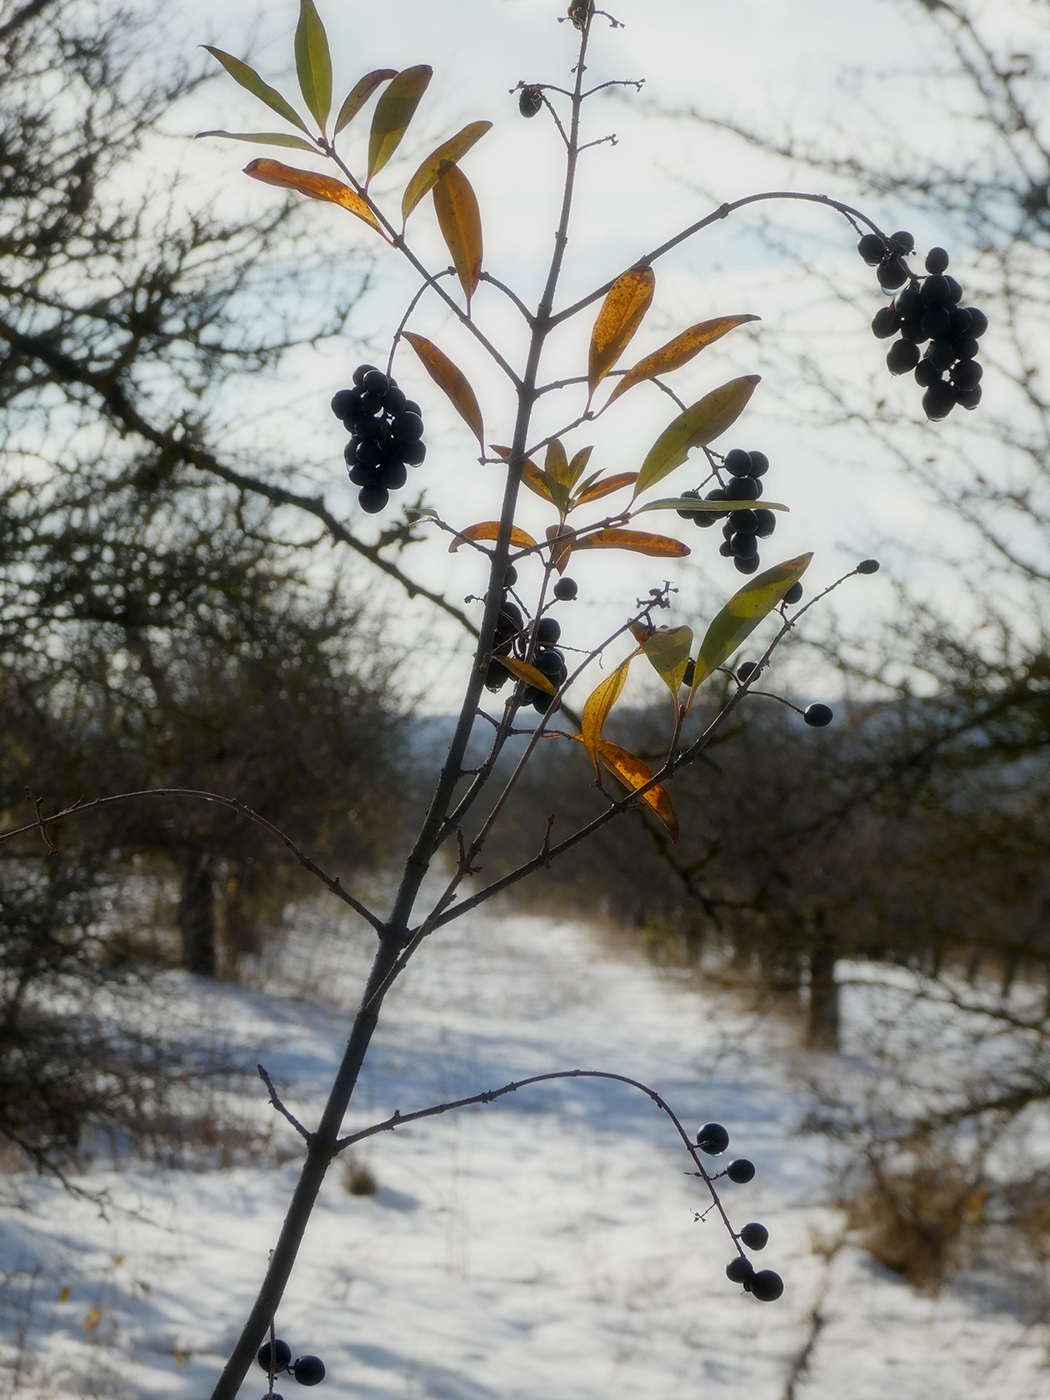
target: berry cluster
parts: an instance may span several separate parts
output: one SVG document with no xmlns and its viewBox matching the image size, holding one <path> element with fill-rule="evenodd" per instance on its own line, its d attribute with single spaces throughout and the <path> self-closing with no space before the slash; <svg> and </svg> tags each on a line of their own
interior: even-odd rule
<svg viewBox="0 0 1050 1400">
<path fill-rule="evenodd" d="M 904 260 L 914 249 L 914 237 L 904 230 L 891 235 L 888 246 L 876 233 L 863 234 L 857 248 L 866 263 L 877 268 L 878 281 L 884 290 L 897 292 L 891 305 L 879 309 L 872 321 L 873 334 L 881 340 L 900 335 L 887 352 L 886 363 L 892 375 L 914 372 L 915 381 L 925 390 L 922 405 L 928 419 L 936 422 L 946 417 L 956 404 L 972 410 L 981 402 L 983 368 L 976 358 L 980 339 L 989 324 L 985 313 L 978 308 L 960 306 L 964 291 L 958 281 L 947 273 L 949 254 L 941 247 L 932 248 L 925 259 L 926 277 L 913 275 Z M 918 348 L 925 343 L 925 353 Z"/>
<path fill-rule="evenodd" d="M 785 1290 L 782 1278 L 773 1270 L 756 1271 L 748 1258 L 741 1252 L 726 1266 L 726 1275 L 731 1281 L 741 1284 L 744 1290 L 760 1301 L 774 1301 L 780 1298 Z M 711 1156 L 719 1156 L 727 1150 L 730 1141 L 728 1132 L 720 1123 L 707 1123 L 697 1133 L 696 1145 L 701 1152 Z M 769 1237 L 767 1228 L 755 1221 L 744 1226 L 735 1236 L 740 1244 L 756 1252 L 765 1248 Z M 743 1184 L 751 1181 L 757 1172 L 752 1162 L 746 1159 L 737 1159 L 717 1176 L 725 1176 L 734 1183 Z"/>
<path fill-rule="evenodd" d="M 519 110 L 522 116 L 530 119 L 538 114 L 543 105 L 542 90 L 538 85 L 524 85 L 521 90 L 519 97 Z"/>
<path fill-rule="evenodd" d="M 561 625 L 554 617 L 546 616 L 525 622 L 521 609 L 508 597 L 507 592 L 517 581 L 517 571 L 510 565 L 504 579 L 504 592 L 497 621 L 492 656 L 485 677 L 485 685 L 492 692 L 498 692 L 511 677 L 511 672 L 496 658 L 514 655 L 524 661 L 534 640 L 536 645 L 530 663 L 559 689 L 568 677 L 568 667 L 563 653 L 556 646 L 561 634 Z M 544 715 L 550 708 L 553 696 L 538 687 L 526 685 L 521 696 L 521 704 L 530 705 L 538 712 Z M 563 578 L 556 583 L 553 591 L 556 598 L 566 601 L 575 598 L 578 590 L 574 580 Z"/>
<path fill-rule="evenodd" d="M 291 1349 L 282 1339 L 275 1339 L 272 1344 L 269 1340 L 262 1345 L 257 1356 L 258 1364 L 272 1377 L 285 1371 L 300 1384 L 313 1387 L 325 1379 L 326 1369 L 323 1362 L 319 1357 L 309 1355 L 293 1360 Z M 279 1395 L 267 1395 L 263 1400 L 283 1400 Z"/>
<path fill-rule="evenodd" d="M 365 512 L 372 514 L 382 511 L 388 503 L 390 491 L 400 489 L 407 483 L 407 466 L 418 466 L 425 460 L 426 448 L 422 440 L 424 428 L 420 406 L 406 397 L 393 378 L 372 365 L 361 365 L 353 373 L 353 388 L 338 390 L 331 402 L 332 410 L 352 435 L 343 453 L 351 482 L 360 487 L 359 502 Z"/>
<path fill-rule="evenodd" d="M 768 471 L 769 458 L 760 451 L 749 452 L 736 448 L 726 454 L 723 465 L 730 478 L 726 486 L 718 485 L 703 498 L 708 501 L 740 502 L 739 506 L 725 512 L 701 512 L 679 509 L 677 514 L 702 528 L 710 527 L 717 521 L 723 521 L 723 541 L 719 552 L 725 557 L 732 557 L 738 571 L 745 574 L 755 573 L 760 565 L 758 541 L 771 536 L 777 524 L 774 511 L 749 505 L 762 495 L 763 487 L 760 478 Z M 700 490 L 684 491 L 686 497 L 700 497 Z"/>
</svg>

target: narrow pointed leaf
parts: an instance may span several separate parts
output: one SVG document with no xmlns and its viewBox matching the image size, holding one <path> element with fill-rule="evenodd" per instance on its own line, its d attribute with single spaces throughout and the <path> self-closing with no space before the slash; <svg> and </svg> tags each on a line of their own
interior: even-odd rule
<svg viewBox="0 0 1050 1400">
<path fill-rule="evenodd" d="M 632 268 L 616 280 L 606 297 L 593 329 L 589 354 L 588 383 L 591 395 L 609 370 L 613 368 L 620 355 L 637 330 L 652 301 L 655 287 L 655 275 L 651 268 Z"/>
<path fill-rule="evenodd" d="M 741 324 L 762 318 L 752 314 L 719 317 L 694 325 L 665 345 L 644 358 L 624 375 L 611 394 L 606 407 L 636 384 L 662 373 L 672 372 L 687 363 L 704 348 Z"/>
<path fill-rule="evenodd" d="M 685 461 L 691 448 L 705 445 L 725 431 L 739 417 L 761 377 L 756 375 L 749 375 L 732 380 L 714 390 L 682 413 L 665 429 L 647 455 L 638 476 L 635 491 L 636 496 L 660 480 Z"/>
<path fill-rule="evenodd" d="M 424 337 L 412 332 L 404 332 L 406 337 L 432 378 L 446 394 L 483 447 L 484 443 L 484 429 L 481 411 L 476 396 L 465 376 L 440 349 Z"/>
<path fill-rule="evenodd" d="M 574 456 L 568 466 L 567 482 L 570 488 L 575 487 L 587 465 L 594 448 L 589 446 L 578 451 Z"/>
<path fill-rule="evenodd" d="M 468 315 L 471 301 L 480 277 L 483 249 L 481 217 L 477 199 L 466 175 L 455 165 L 449 165 L 433 187 L 433 199 L 442 235 L 452 257 L 454 266 L 465 295 Z"/>
<path fill-rule="evenodd" d="M 397 74 L 378 101 L 371 126 L 369 146 L 368 181 L 385 166 L 399 145 L 432 76 L 433 70 L 429 65 L 416 65 Z"/>
<path fill-rule="evenodd" d="M 358 81 L 345 100 L 338 114 L 333 134 L 338 134 L 351 122 L 376 89 L 381 83 L 397 77 L 397 70 L 389 69 L 377 69 L 367 74 Z"/>
<path fill-rule="evenodd" d="M 309 129 L 285 98 L 276 90 L 268 85 L 249 65 L 217 48 L 209 45 L 202 45 L 206 50 L 213 55 L 239 84 L 284 118 L 288 120 L 309 136 Z"/>
<path fill-rule="evenodd" d="M 791 509 L 783 504 L 762 499 L 739 501 L 708 501 L 694 497 L 678 496 L 649 502 L 633 510 L 632 514 L 636 516 L 648 512 L 670 509 L 709 513 L 723 513 L 728 509 L 765 509 L 788 513 Z"/>
<path fill-rule="evenodd" d="M 252 161 L 244 169 L 244 173 L 257 180 L 279 187 L 293 189 L 306 196 L 338 205 L 361 219 L 387 240 L 387 235 L 364 199 L 348 186 L 335 178 L 309 171 L 287 166 L 280 162 L 261 158 Z"/>
<path fill-rule="evenodd" d="M 546 537 L 551 546 L 551 561 L 553 566 L 559 574 L 563 574 L 571 556 L 575 538 L 574 532 L 563 525 L 558 525 L 546 528 Z"/>
<path fill-rule="evenodd" d="M 553 499 L 543 473 L 536 466 L 530 459 L 525 459 L 522 472 L 522 483 L 548 503 L 554 504 Z M 511 449 L 504 446 L 492 445 L 491 450 L 508 460 L 511 455 Z"/>
<path fill-rule="evenodd" d="M 199 132 L 195 139 L 208 137 L 219 137 L 247 142 L 288 147 L 304 150 L 316 155 L 319 151 L 315 144 L 301 137 L 288 133 L 235 133 L 219 130 Z"/>
<path fill-rule="evenodd" d="M 600 739 L 597 746 L 598 755 L 602 763 L 629 791 L 635 791 L 653 779 L 653 773 L 643 761 L 621 747 Z M 666 828 L 673 843 L 677 842 L 680 830 L 678 821 L 668 793 L 662 785 L 658 784 L 643 795 L 643 799 Z M 582 736 L 570 736 L 580 741 Z"/>
<path fill-rule="evenodd" d="M 505 657 L 501 656 L 496 659 L 517 678 L 552 695 L 557 692 L 557 688 L 553 684 L 550 679 L 535 667 L 513 657 Z"/>
<path fill-rule="evenodd" d="M 637 472 L 619 474 L 600 480 L 595 480 L 592 484 L 585 487 L 573 502 L 574 506 L 586 504 L 602 498 L 636 482 Z"/>
<path fill-rule="evenodd" d="M 653 557 L 670 557 L 679 558 L 688 556 L 691 552 L 690 548 L 679 541 L 669 537 L 613 527 L 609 527 L 577 539 L 574 549 L 603 548 L 615 548 L 628 550 Z"/>
<path fill-rule="evenodd" d="M 455 553 L 466 541 L 494 540 L 499 536 L 499 521 L 489 521 L 475 524 L 460 531 L 449 546 L 449 553 Z M 510 539 L 510 544 L 526 548 L 534 548 L 538 542 L 518 527 L 512 527 Z"/>
<path fill-rule="evenodd" d="M 631 662 L 639 652 L 635 651 L 609 676 L 596 687 L 585 703 L 581 721 L 581 737 L 595 766 L 596 772 L 599 772 L 598 748 L 605 723 L 626 682 Z"/>
<path fill-rule="evenodd" d="M 689 626 L 682 626 L 672 629 L 660 628 L 642 644 L 642 651 L 670 690 L 677 710 L 679 701 L 679 692 L 689 662 L 693 633 Z"/>
<path fill-rule="evenodd" d="M 456 164 L 493 125 L 487 121 L 479 121 L 470 124 L 440 146 L 426 158 L 414 174 L 407 187 L 402 200 L 402 215 L 405 222 L 420 201 L 435 185 L 447 166 Z"/>
<path fill-rule="evenodd" d="M 813 556 L 808 553 L 787 561 L 756 575 L 746 586 L 734 595 L 709 626 L 698 652 L 690 701 L 698 686 L 724 662 L 778 604 L 786 593 L 803 575 Z"/>
<path fill-rule="evenodd" d="M 325 29 L 312 0 L 300 0 L 300 13 L 294 40 L 294 50 L 297 73 L 301 91 L 307 107 L 318 123 L 323 134 L 331 108 L 332 82 L 331 58 Z"/>
<path fill-rule="evenodd" d="M 548 477 L 563 486 L 568 486 L 568 472 L 569 464 L 566 450 L 560 439 L 554 438 L 547 445 L 544 467 Z"/>
</svg>

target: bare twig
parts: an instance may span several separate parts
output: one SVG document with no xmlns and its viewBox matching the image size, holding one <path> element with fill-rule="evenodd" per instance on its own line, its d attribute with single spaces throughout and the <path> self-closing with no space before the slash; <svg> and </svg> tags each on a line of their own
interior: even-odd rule
<svg viewBox="0 0 1050 1400">
<path fill-rule="evenodd" d="M 268 1090 L 270 1103 L 308 1143 L 312 1140 L 312 1135 L 286 1107 L 283 1103 L 270 1076 L 260 1062 L 257 1066 L 257 1072 Z"/>
</svg>

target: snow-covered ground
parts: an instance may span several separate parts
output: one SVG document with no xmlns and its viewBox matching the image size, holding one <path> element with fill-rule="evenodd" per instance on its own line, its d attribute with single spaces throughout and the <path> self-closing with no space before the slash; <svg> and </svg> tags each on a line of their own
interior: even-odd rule
<svg viewBox="0 0 1050 1400">
<path fill-rule="evenodd" d="M 319 1396 L 446 1400 L 598 1400 L 695 1395 L 714 1400 L 956 1400 L 973 1395 L 1028 1400 L 1050 1397 L 1047 1333 L 989 1305 L 987 1293 L 959 1279 L 933 1300 L 913 1292 L 842 1237 L 825 1140 L 799 1134 L 812 1062 L 794 1050 L 789 1024 L 752 1015 L 566 920 L 476 914 L 433 939 L 391 996 L 347 1128 L 554 1068 L 594 1068 L 628 1074 L 657 1088 L 691 1128 L 713 1118 L 730 1128 L 733 1154 L 751 1157 L 760 1170 L 749 1186 L 726 1185 L 724 1199 L 736 1226 L 755 1219 L 770 1227 L 770 1246 L 755 1260 L 782 1273 L 788 1288 L 779 1303 L 760 1305 L 723 1276 L 732 1248 L 716 1216 L 694 1220 L 706 1203 L 670 1123 L 642 1094 L 606 1081 L 560 1081 L 378 1136 L 357 1152 L 380 1184 L 374 1197 L 349 1195 L 342 1167 L 330 1174 L 277 1325 L 296 1353 L 321 1354 L 329 1372 Z M 295 1176 L 294 1134 L 280 1121 L 274 1139 L 288 1147 L 255 1164 L 199 1173 L 140 1167 L 93 1170 L 76 1184 L 109 1197 L 104 1207 L 37 1179 L 18 1182 L 28 1209 L 4 1208 L 0 1241 L 1 1396 L 204 1397 L 238 1328 L 274 1238 Z M 293 1112 L 310 1121 L 338 1055 L 369 948 L 360 934 L 328 930 L 317 910 L 306 912 L 284 955 L 282 990 L 254 990 L 172 977 L 178 1019 L 231 1046 L 246 1067 L 263 1061 Z M 269 1114 L 262 1088 L 249 1085 L 242 1116 Z M 241 1395 L 262 1396 L 266 1380 L 256 1370 Z M 288 1400 L 303 1391 L 290 1379 L 279 1385 Z M 809 1371 L 790 1379 L 808 1345 Z"/>
</svg>

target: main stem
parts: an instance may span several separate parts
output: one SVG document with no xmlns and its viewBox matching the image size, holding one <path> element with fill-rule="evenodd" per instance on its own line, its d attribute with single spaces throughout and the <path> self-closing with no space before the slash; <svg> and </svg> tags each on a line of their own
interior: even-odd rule
<svg viewBox="0 0 1050 1400">
<path fill-rule="evenodd" d="M 457 724 L 430 806 L 407 862 L 389 919 L 381 931 L 379 945 L 351 1032 L 317 1129 L 310 1138 L 304 1163 L 256 1299 L 209 1400 L 235 1400 L 281 1301 L 327 1170 L 337 1152 L 338 1134 L 378 1021 L 383 999 L 394 978 L 418 891 L 427 873 L 458 784 L 463 775 L 463 762 L 475 719 L 501 601 L 511 535 L 543 348 L 553 325 L 552 310 L 567 245 L 578 157 L 583 75 L 591 21 L 582 33 L 576 72 L 563 199 L 549 272 L 534 322 L 526 368 L 520 384 L 512 451 L 479 639 Z"/>
</svg>

